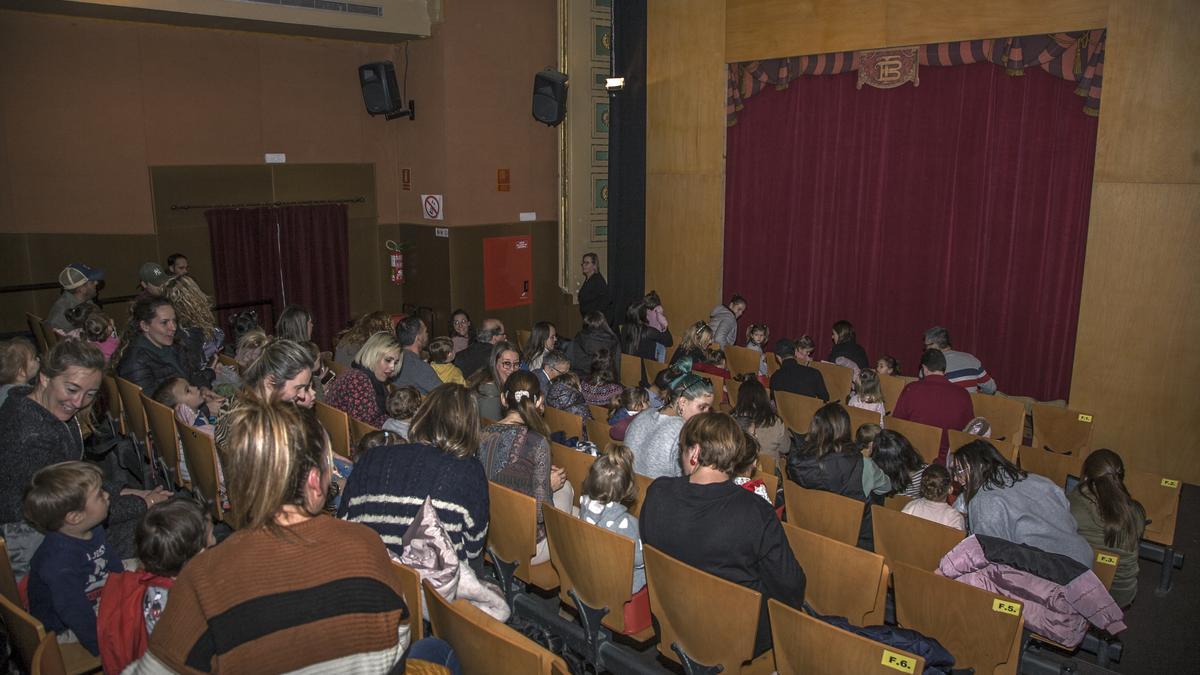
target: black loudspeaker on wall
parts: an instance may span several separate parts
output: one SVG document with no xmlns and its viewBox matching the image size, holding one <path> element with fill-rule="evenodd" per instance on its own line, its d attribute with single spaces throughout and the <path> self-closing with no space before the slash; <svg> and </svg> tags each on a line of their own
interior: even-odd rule
<svg viewBox="0 0 1200 675">
<path fill-rule="evenodd" d="M 566 75 L 551 68 L 547 68 L 535 75 L 532 102 L 532 114 L 535 119 L 550 126 L 556 126 L 562 122 L 565 117 L 568 79 Z"/>
<path fill-rule="evenodd" d="M 365 64 L 358 68 L 359 78 L 364 103 L 369 114 L 373 116 L 382 114 L 389 120 L 401 117 L 415 118 L 414 102 L 410 100 L 407 110 L 404 106 L 400 90 L 397 83 L 394 65 L 388 61 Z"/>
</svg>

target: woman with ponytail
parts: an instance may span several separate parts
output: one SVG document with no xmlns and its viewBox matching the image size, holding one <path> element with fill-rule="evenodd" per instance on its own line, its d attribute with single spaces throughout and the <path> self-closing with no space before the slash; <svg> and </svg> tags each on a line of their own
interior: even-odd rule
<svg viewBox="0 0 1200 675">
<path fill-rule="evenodd" d="M 691 372 L 692 360 L 685 356 L 676 361 L 671 367 L 661 372 L 655 382 L 668 396 L 666 404 L 658 410 L 651 409 L 639 413 L 629 425 L 625 435 L 625 442 L 634 453 L 634 466 L 635 472 L 651 478 L 683 475 L 679 460 L 679 434 L 685 422 L 700 413 L 707 412 L 713 404 L 713 390 L 711 381 Z"/>
<path fill-rule="evenodd" d="M 545 401 L 537 377 L 529 371 L 517 371 L 508 377 L 503 385 L 502 401 L 505 415 L 497 422 L 486 426 L 482 429 L 478 455 L 489 480 L 532 497 L 538 502 L 538 548 L 532 564 L 549 561 L 549 554 L 541 512 L 542 502 L 552 502 L 555 507 L 568 513 L 572 512 L 574 494 L 564 469 L 552 465 L 549 441 L 550 431 L 541 416 Z"/>
<path fill-rule="evenodd" d="M 1124 468 L 1121 456 L 1109 449 L 1099 449 L 1089 455 L 1083 464 L 1081 482 L 1068 496 L 1071 512 L 1077 522 L 1079 534 L 1095 548 L 1116 551 L 1121 556 L 1110 591 L 1115 602 L 1123 608 L 1131 604 L 1137 592 L 1138 560 L 1138 546 L 1145 529 L 1146 519 L 1144 508 L 1131 497 L 1124 483 Z"/>
</svg>

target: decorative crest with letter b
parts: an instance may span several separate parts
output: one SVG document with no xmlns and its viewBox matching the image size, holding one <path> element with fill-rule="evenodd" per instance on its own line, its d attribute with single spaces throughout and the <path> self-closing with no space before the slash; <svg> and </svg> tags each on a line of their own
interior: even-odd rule
<svg viewBox="0 0 1200 675">
<path fill-rule="evenodd" d="M 857 88 L 861 89 L 864 84 L 883 89 L 895 88 L 909 81 L 915 86 L 919 86 L 918 67 L 918 47 L 901 47 L 895 48 L 854 52 L 855 66 L 858 72 Z"/>
</svg>

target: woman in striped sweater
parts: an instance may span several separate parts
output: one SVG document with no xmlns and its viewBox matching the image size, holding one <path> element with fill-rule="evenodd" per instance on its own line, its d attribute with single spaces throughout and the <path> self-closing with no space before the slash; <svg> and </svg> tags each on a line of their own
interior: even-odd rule
<svg viewBox="0 0 1200 675">
<path fill-rule="evenodd" d="M 151 637 L 148 652 L 133 668 L 133 673 L 268 672 L 312 671 L 370 673 L 389 673 L 400 661 L 408 645 L 408 615 L 399 579 L 382 543 L 372 529 L 322 515 L 331 475 L 331 451 L 316 419 L 288 404 L 252 401 L 229 413 L 229 438 L 220 451 L 233 508 L 229 519 L 237 531 L 222 543 L 191 559 L 172 587 L 167 608 Z"/>
<path fill-rule="evenodd" d="M 377 531 L 385 544 L 397 555 L 401 553 L 403 536 L 427 497 L 431 497 L 438 516 L 454 545 L 460 559 L 478 564 L 484 549 L 489 518 L 488 478 L 476 454 L 480 444 L 479 416 L 474 395 L 465 386 L 447 383 L 434 389 L 419 408 L 411 423 L 408 444 L 373 447 L 355 458 L 355 468 L 343 491 L 338 514 L 340 518 L 367 525 Z"/>
</svg>

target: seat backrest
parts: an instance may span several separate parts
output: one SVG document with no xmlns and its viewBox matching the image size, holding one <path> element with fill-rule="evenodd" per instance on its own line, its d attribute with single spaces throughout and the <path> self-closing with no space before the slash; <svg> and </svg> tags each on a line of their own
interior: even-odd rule
<svg viewBox="0 0 1200 675">
<path fill-rule="evenodd" d="M 971 396 L 975 416 L 984 417 L 990 423 L 992 438 L 1016 445 L 1022 444 L 1024 440 L 1025 424 L 1025 406 L 1023 402 L 995 394 L 991 395 L 972 391 Z"/>
<path fill-rule="evenodd" d="M 646 491 L 654 479 L 640 474 L 634 473 L 634 482 L 637 489 L 637 495 L 633 503 L 629 505 L 629 511 L 637 517 L 640 517 L 641 509 L 645 499 Z"/>
<path fill-rule="evenodd" d="M 55 632 L 51 631 L 42 639 L 34 653 L 31 671 L 31 675 L 67 675 L 68 671 Z"/>
<path fill-rule="evenodd" d="M 763 481 L 767 494 L 771 496 L 772 503 L 774 506 L 776 496 L 778 492 L 779 482 L 779 477 L 775 474 L 773 469 L 769 472 L 765 471 L 760 467 L 756 472 L 752 478 Z"/>
<path fill-rule="evenodd" d="M 620 383 L 626 387 L 636 387 L 640 385 L 642 366 L 642 359 L 636 356 L 623 353 L 620 356 Z"/>
<path fill-rule="evenodd" d="M 763 354 L 767 364 L 767 374 L 768 378 L 774 375 L 780 368 L 780 364 L 776 354 L 773 352 L 767 352 Z"/>
<path fill-rule="evenodd" d="M 329 435 L 333 451 L 344 457 L 353 458 L 353 451 L 351 445 L 351 437 L 349 415 L 343 411 L 327 404 L 317 401 L 314 407 L 314 411 L 319 421 Z"/>
<path fill-rule="evenodd" d="M 725 378 L 715 374 L 698 371 L 693 371 L 695 375 L 705 378 L 711 383 L 713 390 L 713 409 L 717 408 L 722 401 L 726 399 L 725 388 Z"/>
<path fill-rule="evenodd" d="M 1093 415 L 1087 412 L 1046 404 L 1032 403 L 1033 446 L 1040 449 L 1047 447 L 1058 453 L 1086 454 L 1086 450 L 1090 448 L 1093 425 Z"/>
<path fill-rule="evenodd" d="M 885 410 L 890 413 L 894 408 L 905 386 L 917 378 L 889 375 L 879 374 L 880 387 L 884 395 Z"/>
<path fill-rule="evenodd" d="M 895 494 L 885 497 L 883 506 L 888 509 L 898 511 L 902 511 L 904 507 L 914 499 L 913 497 L 906 496 L 902 494 Z"/>
<path fill-rule="evenodd" d="M 490 511 L 487 546 L 490 551 L 504 561 L 517 564 L 515 576 L 525 582 L 531 579 L 531 560 L 536 553 L 537 541 L 537 504 L 533 498 L 489 480 Z"/>
<path fill-rule="evenodd" d="M 922 673 L 924 668 L 923 658 L 838 628 L 770 598 L 768 603 L 774 646 L 776 671 L 782 673 L 820 673 L 824 675 L 854 675 L 874 673 L 881 675 L 894 675 L 898 671 L 902 673 Z"/>
<path fill-rule="evenodd" d="M 1071 455 L 1063 455 L 1037 448 L 1026 446 L 1022 446 L 1017 449 L 1020 467 L 1027 472 L 1039 475 L 1047 478 L 1060 487 L 1065 487 L 1066 480 L 1068 475 L 1079 476 L 1081 472 L 1083 458 L 1079 452 Z"/>
<path fill-rule="evenodd" d="M 218 521 L 224 519 L 219 494 L 218 461 L 213 438 L 190 426 L 175 419 L 176 430 L 182 443 L 186 462 L 188 467 L 193 489 L 209 500 L 214 518 Z"/>
<path fill-rule="evenodd" d="M 574 503 L 578 506 L 579 500 L 583 493 L 582 484 L 586 478 L 596 458 L 591 455 L 557 443 L 551 443 L 551 458 L 552 464 L 565 470 L 567 474 L 567 479 L 574 491 L 575 497 Z"/>
<path fill-rule="evenodd" d="M 31 671 L 35 652 L 46 634 L 41 622 L 6 597 L 0 597 L 0 617 L 8 634 L 10 643 L 24 666 L 26 672 Z"/>
<path fill-rule="evenodd" d="M 611 436 L 611 426 L 605 422 L 599 419 L 592 419 L 585 422 L 588 440 L 596 445 L 598 449 L 602 451 L 608 443 L 613 442 Z"/>
<path fill-rule="evenodd" d="M 804 488 L 791 480 L 784 480 L 784 491 L 787 519 L 791 524 L 853 546 L 857 544 L 864 514 L 864 503 L 832 492 Z"/>
<path fill-rule="evenodd" d="M 1009 440 L 1003 440 L 992 437 L 991 438 L 978 436 L 954 429 L 947 429 L 949 447 L 951 452 L 969 443 L 979 440 L 987 442 L 997 449 L 1007 460 L 1014 463 L 1018 461 L 1018 446 Z"/>
<path fill-rule="evenodd" d="M 1093 548 L 1094 554 L 1092 568 L 1097 577 L 1102 583 L 1106 589 L 1110 589 L 1121 558 L 1120 554 L 1114 551 Z"/>
<path fill-rule="evenodd" d="M 761 598 L 758 592 L 707 573 L 681 562 L 650 546 L 644 546 L 643 550 L 652 613 L 659 622 L 659 651 L 670 659 L 679 661 L 670 645 L 675 644 L 693 660 L 709 666 L 722 665 L 727 672 L 737 672 L 742 664 L 752 658 Z"/>
<path fill-rule="evenodd" d="M 747 347 L 730 345 L 724 348 L 727 368 L 732 376 L 750 373 L 757 375 L 759 371 L 762 355 L 759 351 Z"/>
<path fill-rule="evenodd" d="M 240 373 L 240 367 L 235 358 L 223 353 L 217 353 L 219 363 Z"/>
<path fill-rule="evenodd" d="M 1182 480 L 1144 472 L 1126 470 L 1125 485 L 1134 499 L 1141 503 L 1150 522 L 1146 527 L 1144 538 L 1168 547 L 1173 545 L 1180 500 Z"/>
<path fill-rule="evenodd" d="M 634 550 L 634 540 L 592 524 L 548 505 L 543 505 L 543 515 L 553 564 L 558 573 L 560 581 L 560 597 L 568 604 L 573 604 L 567 592 L 572 589 L 586 605 L 595 608 L 608 608 L 609 612 L 602 621 L 607 626 L 619 633 L 625 632 L 623 607 L 630 600 L 632 589 Z"/>
<path fill-rule="evenodd" d="M 642 359 L 642 363 L 646 371 L 647 380 L 649 384 L 653 384 L 658 374 L 669 367 L 669 354 L 666 362 L 661 362 L 651 359 Z"/>
<path fill-rule="evenodd" d="M 896 563 L 892 568 L 897 622 L 902 627 L 916 630 L 939 641 L 956 659 L 955 668 L 974 668 L 977 673 L 1017 673 L 1023 625 L 1023 607 L 1020 602 L 1010 600 L 975 587 L 902 563 Z"/>
<path fill-rule="evenodd" d="M 523 351 L 531 336 L 531 331 L 520 329 L 516 330 L 516 343 L 518 350 Z"/>
<path fill-rule="evenodd" d="M 22 604 L 19 593 L 18 586 L 11 564 L 7 550 L 5 538 L 0 537 L 0 595 L 8 599 L 19 606 Z"/>
<path fill-rule="evenodd" d="M 28 327 L 33 336 L 36 348 L 41 355 L 46 355 L 49 349 L 46 338 L 42 318 L 30 313 L 26 312 L 25 315 Z"/>
<path fill-rule="evenodd" d="M 883 624 L 889 575 L 883 556 L 826 537 L 785 522 L 783 527 L 793 553 L 804 570 L 807 581 L 805 599 L 820 614 L 842 616 L 857 626 Z"/>
<path fill-rule="evenodd" d="M 850 368 L 820 361 L 813 361 L 808 365 L 821 372 L 831 401 L 845 401 L 849 395 L 852 387 L 853 372 Z"/>
<path fill-rule="evenodd" d="M 104 394 L 105 402 L 108 417 L 116 424 L 120 433 L 126 433 L 126 427 L 124 419 L 124 409 L 122 402 L 118 385 L 114 376 L 109 374 L 104 374 L 102 380 L 101 386 Z"/>
<path fill-rule="evenodd" d="M 562 432 L 567 439 L 574 438 L 583 439 L 583 421 L 581 417 L 572 413 L 548 406 L 546 406 L 543 413 L 543 418 L 551 432 Z"/>
<path fill-rule="evenodd" d="M 846 410 L 850 419 L 850 427 L 852 438 L 863 424 L 880 424 L 880 418 L 879 413 L 854 406 L 844 405 L 841 406 Z"/>
<path fill-rule="evenodd" d="M 393 560 L 393 568 L 398 576 L 407 609 L 409 613 L 410 639 L 414 642 L 424 637 L 423 604 L 422 580 L 419 572 L 412 568 Z"/>
<path fill-rule="evenodd" d="M 775 397 L 778 414 L 789 428 L 797 433 L 806 434 L 809 430 L 813 416 L 817 410 L 826 403 L 819 399 L 789 392 L 777 391 Z"/>
<path fill-rule="evenodd" d="M 885 428 L 904 435 L 922 457 L 927 464 L 936 461 L 940 451 L 942 432 L 941 428 L 888 416 L 885 420 Z"/>
<path fill-rule="evenodd" d="M 331 359 L 331 360 L 326 361 L 326 365 L 333 371 L 335 377 L 343 375 L 348 368 L 348 366 L 340 362 Z"/>
<path fill-rule="evenodd" d="M 498 675 L 550 675 L 556 667 L 559 672 L 568 672 L 566 664 L 557 656 L 476 608 L 464 599 L 449 602 L 438 593 L 429 582 L 424 582 L 429 613 L 434 635 L 448 642 L 453 649 L 464 673 L 486 673 Z"/>
<path fill-rule="evenodd" d="M 177 485 L 183 485 L 180 469 L 180 455 L 179 451 L 180 443 L 176 430 L 174 411 L 169 407 L 152 399 L 143 392 L 140 392 L 140 401 L 146 416 L 150 435 L 156 452 L 161 456 L 173 474 L 173 479 Z"/>
<path fill-rule="evenodd" d="M 124 378 L 116 377 L 118 392 L 130 431 L 143 444 L 147 443 L 148 426 L 145 412 L 140 397 L 142 390 L 134 383 Z"/>
<path fill-rule="evenodd" d="M 47 345 L 47 352 L 52 349 L 60 342 L 62 338 L 47 321 L 43 320 L 41 323 L 42 333 Z"/>
<path fill-rule="evenodd" d="M 350 439 L 351 451 L 355 448 L 362 437 L 370 433 L 381 430 L 379 428 L 351 417 L 347 416 L 350 430 Z M 351 458 L 350 454 L 344 456 Z"/>
<path fill-rule="evenodd" d="M 875 551 L 884 557 L 888 565 L 893 568 L 899 563 L 905 563 L 930 572 L 937 569 L 943 556 L 961 542 L 966 535 L 963 531 L 889 508 L 872 505 L 872 522 Z"/>
<path fill-rule="evenodd" d="M 725 380 L 725 387 L 728 395 L 730 408 L 732 409 L 736 407 L 742 382 L 732 378 Z"/>
<path fill-rule="evenodd" d="M 593 404 L 588 404 L 587 406 L 591 414 L 593 419 L 607 423 L 611 413 L 607 407 Z"/>
</svg>

